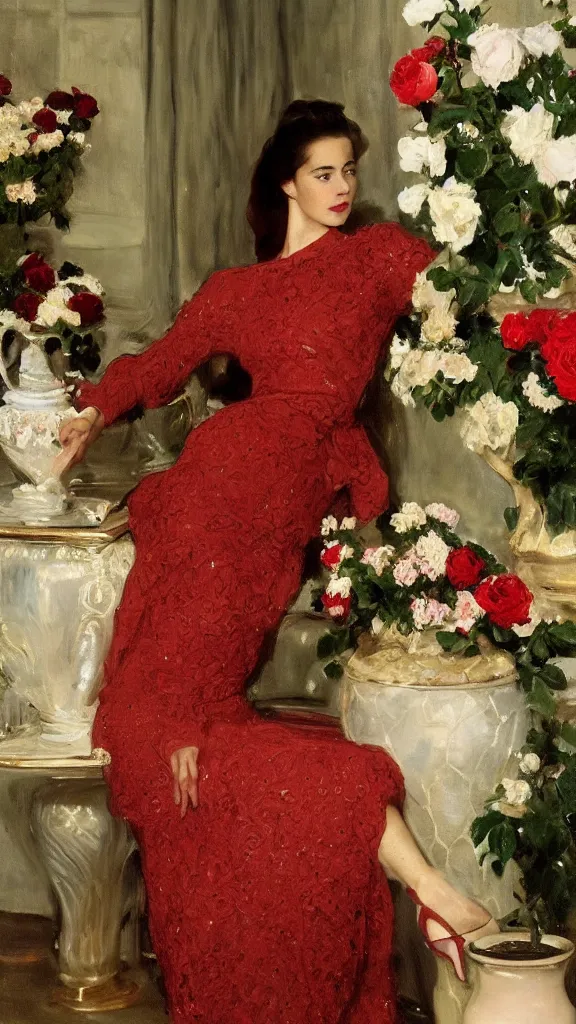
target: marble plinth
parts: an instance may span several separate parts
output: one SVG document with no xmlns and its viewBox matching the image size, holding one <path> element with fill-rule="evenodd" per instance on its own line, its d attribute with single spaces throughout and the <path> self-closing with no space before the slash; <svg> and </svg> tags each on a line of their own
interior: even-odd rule
<svg viewBox="0 0 576 1024">
<path fill-rule="evenodd" d="M 405 819 L 427 859 L 461 890 L 485 906 L 498 919 L 514 908 L 513 879 L 508 871 L 501 880 L 494 875 L 487 862 L 480 869 L 469 835 L 471 821 L 483 811 L 484 803 L 501 778 L 512 755 L 522 746 L 530 722 L 523 694 L 513 681 L 484 685 L 436 687 L 388 685 L 345 677 L 343 684 L 343 726 L 350 740 L 384 747 L 403 770 L 406 787 Z M 438 960 L 438 981 L 434 997 L 437 1024 L 459 1024 L 470 992 L 458 982 L 451 967 Z"/>
<path fill-rule="evenodd" d="M 70 758 L 89 758 L 92 752 L 91 731 L 104 660 L 112 635 L 114 613 L 134 558 L 134 545 L 127 531 L 126 515 L 122 512 L 107 529 L 106 524 L 92 530 L 20 527 L 0 529 L 0 664 L 3 675 L 17 695 L 38 710 L 38 720 L 0 742 L 0 762 L 26 764 L 37 761 L 45 765 L 67 764 Z"/>
</svg>

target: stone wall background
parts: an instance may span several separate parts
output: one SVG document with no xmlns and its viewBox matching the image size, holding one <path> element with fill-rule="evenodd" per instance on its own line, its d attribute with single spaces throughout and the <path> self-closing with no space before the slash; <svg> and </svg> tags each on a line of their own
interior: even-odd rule
<svg viewBox="0 0 576 1024">
<path fill-rule="evenodd" d="M 90 134 L 91 147 L 71 205 L 74 216 L 70 233 L 62 238 L 50 229 L 37 229 L 43 245 L 84 266 L 104 282 L 108 301 L 107 361 L 123 351 L 136 351 L 167 327 L 177 308 L 214 268 L 252 261 L 251 243 L 244 215 L 251 168 L 282 107 L 292 98 L 315 96 L 345 102 L 347 113 L 360 122 L 372 143 L 362 165 L 361 198 L 375 205 L 384 219 L 397 217 L 396 194 L 405 183 L 396 162 L 396 140 L 415 119 L 413 111 L 399 109 L 386 84 L 393 62 L 424 37 L 401 20 L 401 0 L 0 0 L 0 70 L 11 78 L 18 99 L 76 85 L 97 96 L 102 111 Z M 477 538 L 505 552 L 501 511 L 510 501 L 508 488 L 450 437 L 449 429 L 420 413 L 408 415 L 380 394 L 370 413 L 374 442 L 384 447 L 398 497 L 453 502 L 463 511 L 463 522 Z M 42 871 L 22 856 L 7 827 L 0 822 L 0 909 L 51 914 L 52 905 Z M 491 18 L 503 24 L 534 24 L 548 16 L 538 0 L 493 0 Z"/>
</svg>

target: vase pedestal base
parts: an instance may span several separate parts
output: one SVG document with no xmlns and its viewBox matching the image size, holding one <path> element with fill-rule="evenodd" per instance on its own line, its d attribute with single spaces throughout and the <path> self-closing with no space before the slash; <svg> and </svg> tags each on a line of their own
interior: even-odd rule
<svg viewBox="0 0 576 1024">
<path fill-rule="evenodd" d="M 53 990 L 50 997 L 50 1004 L 62 1006 L 68 1009 L 86 1013 L 98 1013 L 109 1012 L 126 1008 L 135 1004 L 141 999 L 141 986 L 132 978 L 118 974 L 102 984 L 94 986 L 70 986 L 59 983 Z"/>
</svg>

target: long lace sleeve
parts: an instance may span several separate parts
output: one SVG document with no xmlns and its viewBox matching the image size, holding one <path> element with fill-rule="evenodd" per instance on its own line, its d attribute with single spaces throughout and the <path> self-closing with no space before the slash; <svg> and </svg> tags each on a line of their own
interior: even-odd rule
<svg viewBox="0 0 576 1024">
<path fill-rule="evenodd" d="M 423 239 L 417 237 L 396 222 L 386 222 L 361 229 L 358 234 L 362 239 L 366 254 L 366 264 L 372 273 L 376 273 L 380 278 L 383 290 L 394 307 L 395 316 L 400 316 L 410 311 L 412 292 L 416 275 L 424 270 L 437 257 L 437 252 Z"/>
<path fill-rule="evenodd" d="M 227 310 L 227 297 L 226 276 L 223 271 L 212 275 L 192 298 L 182 306 L 173 325 L 166 334 L 138 355 L 121 355 L 109 365 L 101 381 L 97 384 L 83 382 L 76 392 L 75 405 L 79 411 L 92 405 L 99 409 L 108 425 L 137 405 L 147 408 L 155 408 L 166 404 L 175 397 L 196 367 L 214 354 L 225 352 L 240 357 Z"/>
</svg>

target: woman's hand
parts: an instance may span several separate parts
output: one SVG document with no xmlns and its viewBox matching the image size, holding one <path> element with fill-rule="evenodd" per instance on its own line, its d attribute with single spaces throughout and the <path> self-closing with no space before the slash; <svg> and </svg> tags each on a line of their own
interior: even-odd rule
<svg viewBox="0 0 576 1024">
<path fill-rule="evenodd" d="M 52 465 L 52 475 L 58 478 L 70 467 L 84 459 L 87 449 L 96 439 L 104 428 L 104 417 L 97 408 L 89 407 L 78 416 L 67 420 L 61 427 L 59 438 L 63 450 L 56 457 Z"/>
<path fill-rule="evenodd" d="M 197 762 L 199 747 L 182 747 L 171 755 L 170 761 L 174 779 L 174 803 L 180 806 L 180 815 L 183 819 L 190 801 L 193 808 L 198 808 L 198 777 Z"/>
</svg>

